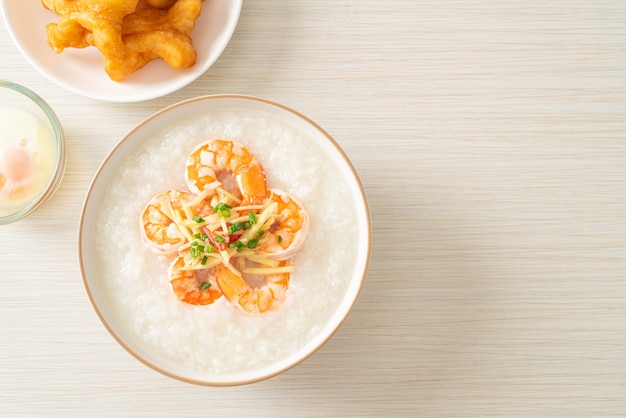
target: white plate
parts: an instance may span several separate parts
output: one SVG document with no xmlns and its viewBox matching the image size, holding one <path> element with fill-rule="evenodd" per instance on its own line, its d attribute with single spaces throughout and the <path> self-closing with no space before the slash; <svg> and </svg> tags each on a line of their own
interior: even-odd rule
<svg viewBox="0 0 626 418">
<path fill-rule="evenodd" d="M 354 168 L 338 144 L 314 122 L 287 107 L 262 99 L 238 95 L 215 95 L 195 98 L 171 106 L 144 120 L 118 144 L 103 162 L 90 185 L 81 213 L 78 250 L 83 281 L 93 307 L 107 330 L 129 353 L 145 364 L 166 375 L 195 384 L 222 386 L 250 383 L 276 375 L 306 359 L 334 335 L 355 304 L 365 279 L 371 248 L 370 216 L 364 192 Z M 141 245 L 138 221 L 141 211 L 151 196 L 169 189 L 184 187 L 184 163 L 189 152 L 201 141 L 216 137 L 228 138 L 247 145 L 264 166 L 269 186 L 280 188 L 300 198 L 310 215 L 311 225 L 305 246 L 297 255 L 289 296 L 279 311 L 248 318 L 223 299 L 206 307 L 192 307 L 176 300 L 171 291 L 165 270 L 170 262 L 152 254 Z M 239 356 L 243 365 L 226 363 Z M 288 333 L 286 339 L 276 339 L 274 335 Z"/>
<path fill-rule="evenodd" d="M 134 102 L 152 99 L 174 92 L 195 80 L 207 70 L 219 57 L 228 43 L 237 25 L 242 5 L 242 0 L 204 0 L 202 14 L 198 19 L 192 37 L 198 55 L 196 64 L 189 69 L 177 70 L 171 68 L 161 60 L 151 62 L 143 68 L 120 82 L 113 82 L 104 71 L 102 55 L 94 48 L 77 49 L 69 48 L 57 55 L 47 44 L 46 24 L 58 22 L 59 16 L 43 8 L 40 0 L 2 0 L 0 4 L 5 23 L 16 45 L 29 62 L 42 74 L 56 84 L 78 94 L 98 100 L 114 102 Z"/>
</svg>

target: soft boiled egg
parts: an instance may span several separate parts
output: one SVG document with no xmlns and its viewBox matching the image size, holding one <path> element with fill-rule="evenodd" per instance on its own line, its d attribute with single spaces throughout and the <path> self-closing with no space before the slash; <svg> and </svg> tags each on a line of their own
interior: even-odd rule
<svg viewBox="0 0 626 418">
<path fill-rule="evenodd" d="M 21 209 L 44 190 L 52 177 L 56 163 L 57 153 L 55 137 L 43 120 L 30 112 L 19 108 L 0 107 L 0 215 Z"/>
</svg>

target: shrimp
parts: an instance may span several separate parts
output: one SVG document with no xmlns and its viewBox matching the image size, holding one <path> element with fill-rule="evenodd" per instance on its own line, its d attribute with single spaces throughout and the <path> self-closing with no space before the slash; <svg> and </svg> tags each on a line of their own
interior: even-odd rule
<svg viewBox="0 0 626 418">
<path fill-rule="evenodd" d="M 272 258 L 279 260 L 285 260 L 292 257 L 300 248 L 304 241 L 308 232 L 310 223 L 308 214 L 301 203 L 285 192 L 278 189 L 270 189 L 268 198 L 277 204 L 277 217 L 275 222 L 269 226 L 258 247 L 258 251 Z"/>
<path fill-rule="evenodd" d="M 277 262 L 276 267 L 266 267 L 244 266 L 239 273 L 223 264 L 217 267 L 215 276 L 219 287 L 226 299 L 240 309 L 251 314 L 261 314 L 278 308 L 284 302 L 290 279 L 290 274 L 293 270 L 288 261 Z M 244 257 L 238 257 L 240 264 L 245 262 Z"/>
<path fill-rule="evenodd" d="M 215 279 L 215 268 L 203 268 L 195 269 L 191 268 L 187 269 L 185 255 L 180 255 L 174 260 L 169 269 L 169 277 L 173 292 L 179 300 L 192 305 L 206 305 L 211 304 L 221 297 L 222 293 Z"/>
<path fill-rule="evenodd" d="M 145 244 L 149 249 L 158 254 L 172 254 L 177 252 L 179 248 L 190 240 L 188 231 L 181 225 L 183 220 L 188 219 L 193 216 L 201 216 L 211 212 L 211 208 L 205 201 L 201 201 L 190 208 L 184 205 L 195 200 L 195 196 L 188 192 L 177 190 L 171 190 L 154 196 L 146 206 L 140 217 L 142 238 Z"/>
<path fill-rule="evenodd" d="M 185 180 L 190 191 L 197 194 L 206 193 L 208 197 L 213 196 L 217 187 L 221 186 L 239 199 L 245 204 L 255 204 L 262 203 L 267 193 L 265 173 L 261 164 L 245 146 L 232 141 L 220 139 L 212 139 L 198 146 L 189 156 L 186 163 Z"/>
</svg>

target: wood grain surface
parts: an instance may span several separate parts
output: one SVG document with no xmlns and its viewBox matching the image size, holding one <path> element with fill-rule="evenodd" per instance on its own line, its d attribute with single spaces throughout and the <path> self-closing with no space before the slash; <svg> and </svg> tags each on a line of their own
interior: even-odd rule
<svg viewBox="0 0 626 418">
<path fill-rule="evenodd" d="M 401 0 L 379 1 L 245 0 L 237 31 L 220 59 L 198 80 L 170 96 L 134 104 L 101 103 L 75 95 L 47 81 L 19 54 L 4 25 L 0 25 L 1 77 L 26 85 L 44 97 L 58 113 L 67 134 L 68 166 L 62 186 L 50 202 L 23 221 L 0 228 L 0 416 L 264 416 L 271 417 L 510 416 L 601 417 L 626 415 L 626 6 L 623 1 L 546 0 Z M 252 385 L 230 388 L 197 387 L 168 378 L 137 362 L 111 338 L 92 310 L 82 284 L 77 257 L 78 216 L 89 182 L 107 153 L 135 125 L 154 112 L 183 99 L 213 93 L 242 93 L 264 97 L 290 106 L 316 121 L 335 138 L 354 162 L 368 197 L 372 217 L 373 247 L 369 273 L 360 298 L 348 320 L 332 340 L 310 359 L 280 376 Z"/>
</svg>

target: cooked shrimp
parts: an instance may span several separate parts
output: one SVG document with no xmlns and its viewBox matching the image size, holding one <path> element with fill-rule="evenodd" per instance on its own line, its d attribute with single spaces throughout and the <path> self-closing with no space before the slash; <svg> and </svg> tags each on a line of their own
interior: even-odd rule
<svg viewBox="0 0 626 418">
<path fill-rule="evenodd" d="M 261 164 L 245 146 L 232 141 L 220 139 L 212 139 L 200 145 L 187 158 L 185 177 L 189 190 L 197 194 L 205 193 L 209 197 L 215 194 L 216 187 L 220 186 L 246 204 L 255 204 L 262 203 L 267 193 L 265 173 Z"/>
<path fill-rule="evenodd" d="M 187 159 L 185 177 L 190 192 L 174 190 L 155 196 L 144 209 L 141 218 L 142 235 L 147 246 L 157 253 L 178 253 L 168 272 L 173 291 L 181 301 L 196 305 L 210 304 L 222 296 L 239 309 L 252 314 L 261 314 L 278 308 L 285 300 L 294 267 L 290 260 L 301 247 L 309 229 L 309 215 L 300 202 L 289 194 L 277 189 L 267 189 L 265 175 L 262 165 L 245 146 L 228 140 L 212 139 L 196 147 Z"/>
<path fill-rule="evenodd" d="M 277 189 L 271 189 L 268 198 L 277 204 L 277 216 L 275 222 L 269 226 L 258 247 L 258 251 L 278 260 L 284 260 L 290 258 L 298 251 L 305 239 L 309 229 L 309 219 L 308 214 L 301 203 L 285 192 Z"/>
<path fill-rule="evenodd" d="M 188 192 L 177 190 L 172 190 L 167 192 L 161 193 L 152 198 L 143 211 L 140 218 L 142 237 L 146 246 L 154 252 L 160 254 L 168 254 L 177 252 L 180 247 L 190 240 L 190 231 L 183 226 L 184 222 L 194 216 L 201 216 L 212 211 L 205 201 L 196 202 L 193 207 L 186 207 L 187 202 L 195 202 L 195 196 Z"/>
<path fill-rule="evenodd" d="M 217 285 L 215 278 L 215 268 L 187 268 L 186 258 L 185 255 L 179 255 L 171 265 L 169 271 L 169 276 L 172 289 L 179 300 L 194 305 L 205 305 L 213 303 L 222 296 L 222 293 Z"/>
<path fill-rule="evenodd" d="M 289 284 L 290 274 L 293 270 L 287 261 L 282 261 L 273 266 L 245 266 L 238 272 L 222 264 L 217 267 L 215 276 L 219 287 L 226 299 L 239 308 L 249 313 L 260 314 L 277 309 L 284 301 Z M 238 257 L 238 262 L 232 264 L 251 263 L 242 257 Z"/>
</svg>

